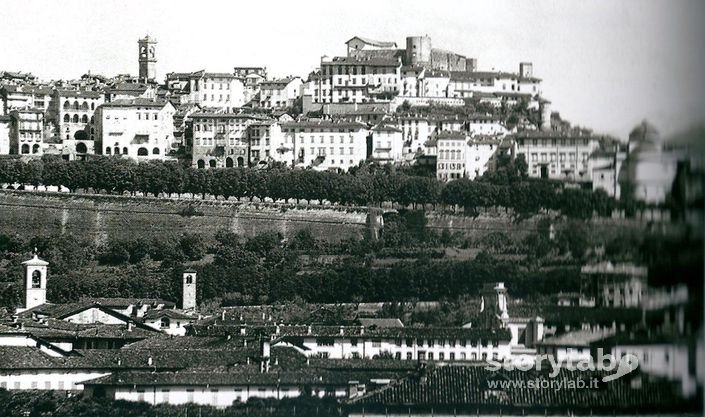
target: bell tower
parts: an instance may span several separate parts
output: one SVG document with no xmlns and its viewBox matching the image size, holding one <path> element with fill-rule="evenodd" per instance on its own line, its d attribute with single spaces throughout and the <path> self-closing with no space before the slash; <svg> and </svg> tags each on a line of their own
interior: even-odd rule
<svg viewBox="0 0 705 417">
<path fill-rule="evenodd" d="M 36 253 L 35 253 L 33 258 L 22 263 L 25 271 L 25 300 L 24 309 L 30 309 L 39 305 L 46 303 L 47 272 L 49 263 L 39 258 Z"/>
<path fill-rule="evenodd" d="M 196 310 L 196 280 L 197 276 L 196 271 L 190 269 L 183 271 L 182 282 L 182 310 Z"/>
<path fill-rule="evenodd" d="M 138 40 L 139 79 L 140 82 L 145 82 L 154 80 L 156 77 L 156 48 L 157 40 L 147 35 L 143 38 Z"/>
</svg>

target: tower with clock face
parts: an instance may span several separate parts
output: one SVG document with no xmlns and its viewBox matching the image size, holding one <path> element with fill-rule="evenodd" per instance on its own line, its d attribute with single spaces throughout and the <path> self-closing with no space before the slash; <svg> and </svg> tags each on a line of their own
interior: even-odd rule
<svg viewBox="0 0 705 417">
<path fill-rule="evenodd" d="M 138 40 L 138 45 L 139 75 L 140 82 L 150 81 L 156 79 L 156 48 L 157 40 L 147 35 L 143 38 Z"/>
</svg>

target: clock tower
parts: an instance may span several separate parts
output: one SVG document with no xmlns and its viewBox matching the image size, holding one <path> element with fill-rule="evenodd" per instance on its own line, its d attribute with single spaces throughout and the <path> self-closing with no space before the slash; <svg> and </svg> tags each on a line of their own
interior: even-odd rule
<svg viewBox="0 0 705 417">
<path fill-rule="evenodd" d="M 154 80 L 156 77 L 156 48 L 157 40 L 147 35 L 143 38 L 138 40 L 139 79 L 140 82 L 145 82 Z"/>
</svg>

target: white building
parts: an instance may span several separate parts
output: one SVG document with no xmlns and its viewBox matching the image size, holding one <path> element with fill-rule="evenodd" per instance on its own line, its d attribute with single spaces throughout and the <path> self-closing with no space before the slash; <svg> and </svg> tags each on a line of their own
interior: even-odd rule
<svg viewBox="0 0 705 417">
<path fill-rule="evenodd" d="M 282 131 L 280 123 L 274 120 L 257 120 L 249 124 L 247 134 L 249 149 L 249 163 L 254 166 L 258 165 L 260 162 L 265 163 L 269 163 L 275 161 L 286 162 L 283 156 L 284 137 Z"/>
<path fill-rule="evenodd" d="M 437 154 L 437 159 L 436 172 L 438 180 L 445 181 L 462 178 L 466 177 L 466 164 L 468 148 L 467 144 L 468 138 L 464 132 L 441 132 L 436 136 Z"/>
<path fill-rule="evenodd" d="M 582 182 L 590 182 L 592 173 L 589 164 L 590 155 L 599 147 L 599 141 L 597 137 L 579 132 L 571 132 L 567 133 L 552 131 L 526 131 L 517 134 L 515 138 L 517 146 L 516 152 L 517 156 L 523 155 L 528 167 L 528 176 L 536 178 L 546 178 Z"/>
<path fill-rule="evenodd" d="M 497 156 L 502 140 L 488 137 L 474 137 L 467 142 L 467 148 L 465 154 L 465 175 L 472 180 L 483 175 L 486 171 L 493 171 L 495 168 Z"/>
<path fill-rule="evenodd" d="M 533 76 L 533 71 L 528 71 L 525 63 L 520 64 L 520 73 L 515 73 L 492 71 L 483 71 L 469 72 L 455 71 L 451 72 L 448 93 L 448 97 L 463 97 L 467 98 L 474 97 L 474 93 L 516 93 L 526 97 L 541 96 L 541 79 Z"/>
<path fill-rule="evenodd" d="M 291 165 L 295 166 L 312 167 L 319 170 L 338 169 L 345 170 L 357 165 L 367 158 L 367 140 L 368 130 L 365 125 L 355 122 L 320 121 L 309 121 L 282 123 L 281 126 L 284 139 L 282 158 L 287 161 L 291 161 Z"/>
<path fill-rule="evenodd" d="M 11 128 L 12 120 L 10 116 L 0 115 L 0 155 L 6 155 L 10 154 L 10 144 Z"/>
<path fill-rule="evenodd" d="M 293 347 L 308 357 L 336 359 L 370 359 L 382 357 L 394 358 L 398 360 L 459 361 L 478 361 L 492 359 L 500 361 L 510 357 L 510 345 L 511 335 L 508 330 L 499 329 L 493 330 L 483 329 L 434 327 L 422 328 L 405 327 L 389 328 L 366 328 L 362 326 L 277 326 L 275 344 Z"/>
<path fill-rule="evenodd" d="M 499 116 L 480 114 L 470 114 L 465 117 L 466 123 L 466 129 L 471 136 L 478 135 L 485 135 L 502 137 L 508 134 L 509 132 L 505 126 L 503 125 Z"/>
<path fill-rule="evenodd" d="M 296 100 L 301 96 L 303 88 L 303 80 L 299 77 L 289 77 L 280 79 L 261 81 L 259 85 L 259 106 L 263 108 L 281 109 L 293 106 Z"/>
<path fill-rule="evenodd" d="M 106 103 L 98 107 L 95 114 L 97 129 L 96 153 L 104 155 L 123 155 L 136 160 L 159 159 L 166 159 L 173 149 L 174 139 L 174 129 L 173 116 L 175 112 L 174 106 L 168 102 L 143 98 L 121 99 Z"/>
<path fill-rule="evenodd" d="M 401 60 L 392 58 L 371 58 L 337 57 L 329 58 L 324 56 L 321 60 L 320 75 L 312 79 L 313 83 L 308 86 L 312 96 L 311 102 L 315 104 L 336 103 L 365 103 L 375 99 L 388 100 L 397 95 L 400 91 L 401 71 Z"/>
<path fill-rule="evenodd" d="M 404 142 L 402 138 L 402 131 L 394 126 L 381 124 L 371 128 L 372 138 L 372 151 L 371 158 L 376 161 L 383 163 L 388 163 L 401 162 L 403 158 L 403 148 Z"/>
<path fill-rule="evenodd" d="M 232 74 L 226 73 L 213 73 L 202 70 L 190 73 L 173 73 L 167 74 L 167 86 L 171 92 L 181 97 L 181 104 L 196 104 L 202 107 L 217 108 L 219 109 L 230 110 L 241 107 L 245 102 L 245 86 L 242 79 Z"/>
</svg>

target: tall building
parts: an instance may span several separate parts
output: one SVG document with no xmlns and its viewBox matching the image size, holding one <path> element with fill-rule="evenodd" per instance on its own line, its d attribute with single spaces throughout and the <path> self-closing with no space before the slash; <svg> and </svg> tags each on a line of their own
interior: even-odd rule
<svg viewBox="0 0 705 417">
<path fill-rule="evenodd" d="M 154 80 L 156 77 L 156 48 L 157 40 L 147 35 L 143 38 L 138 40 L 139 77 L 140 81 L 145 82 Z"/>
</svg>

